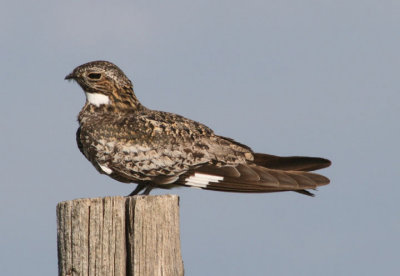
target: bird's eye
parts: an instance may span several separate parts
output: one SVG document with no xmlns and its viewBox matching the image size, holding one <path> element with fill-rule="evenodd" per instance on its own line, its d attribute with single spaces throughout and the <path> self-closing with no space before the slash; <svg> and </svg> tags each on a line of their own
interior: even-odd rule
<svg viewBox="0 0 400 276">
<path fill-rule="evenodd" d="M 101 74 L 99 73 L 92 73 L 88 74 L 88 77 L 91 79 L 100 79 L 101 78 Z"/>
</svg>

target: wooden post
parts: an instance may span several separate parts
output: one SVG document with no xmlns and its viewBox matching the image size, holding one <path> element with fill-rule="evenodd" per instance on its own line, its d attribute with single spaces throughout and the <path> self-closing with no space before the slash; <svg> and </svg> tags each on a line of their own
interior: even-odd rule
<svg viewBox="0 0 400 276">
<path fill-rule="evenodd" d="M 179 219 L 179 198 L 175 195 L 155 196 L 111 197 L 88 199 L 80 199 L 62 202 L 57 205 L 58 245 L 58 253 L 59 275 L 106 275 L 133 275 L 137 276 L 152 275 L 183 275 L 183 265 L 180 248 Z"/>
</svg>

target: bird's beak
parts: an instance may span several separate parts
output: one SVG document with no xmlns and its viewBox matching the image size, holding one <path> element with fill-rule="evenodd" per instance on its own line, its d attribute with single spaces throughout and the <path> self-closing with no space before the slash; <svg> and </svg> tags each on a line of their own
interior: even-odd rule
<svg viewBox="0 0 400 276">
<path fill-rule="evenodd" d="M 75 78 L 75 74 L 74 76 L 73 72 L 69 74 L 65 77 L 65 80 L 70 80 Z"/>
</svg>

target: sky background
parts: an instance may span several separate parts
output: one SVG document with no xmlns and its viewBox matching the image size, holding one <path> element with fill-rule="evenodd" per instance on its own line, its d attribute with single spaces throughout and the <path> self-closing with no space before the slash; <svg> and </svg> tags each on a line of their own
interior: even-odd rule
<svg viewBox="0 0 400 276">
<path fill-rule="evenodd" d="M 250 146 L 254 151 L 280 155 L 305 155 L 326 157 L 332 160 L 333 166 L 320 172 L 331 178 L 331 184 L 318 190 L 314 199 L 296 193 L 260 194 L 250 195 L 212 192 L 186 188 L 173 190 L 180 198 L 182 251 L 186 275 L 397 275 L 400 271 L 400 206 L 399 201 L 400 129 L 398 121 L 400 113 L 400 1 L 334 0 L 186 1 L 12 1 L 2 0 L 0 12 L 0 78 L 1 82 L 0 151 L 0 266 L 2 275 L 57 275 L 56 203 L 79 198 L 129 194 L 135 186 L 119 183 L 97 172 L 78 150 L 75 143 L 76 117 L 85 101 L 84 92 L 74 83 L 63 80 L 79 64 L 100 59 L 112 61 L 119 66 L 134 83 L 136 96 L 149 108 L 177 113 L 206 124 L 218 134 L 230 137 Z"/>
</svg>

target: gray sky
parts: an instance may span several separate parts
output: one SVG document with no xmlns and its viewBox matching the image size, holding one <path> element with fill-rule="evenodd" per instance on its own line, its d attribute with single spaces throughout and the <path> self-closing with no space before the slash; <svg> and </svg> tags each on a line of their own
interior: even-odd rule
<svg viewBox="0 0 400 276">
<path fill-rule="evenodd" d="M 335 1 L 331 0 L 275 1 L 107 1 L 2 1 L 0 12 L 0 78 L 2 83 L 0 107 L 1 151 L 0 172 L 2 177 L 0 195 L 0 266 L 2 275 L 56 275 L 57 265 L 55 205 L 60 201 L 78 198 L 128 194 L 135 186 L 119 183 L 99 174 L 81 154 L 75 145 L 76 116 L 84 102 L 84 94 L 76 84 L 64 81 L 64 76 L 83 62 L 102 59 L 117 63 L 134 82 L 136 95 L 147 107 L 177 113 L 205 123 L 219 134 L 233 138 L 252 147 L 254 151 L 282 155 L 306 155 L 327 157 L 333 161 L 333 166 L 323 171 L 333 183 L 320 189 L 315 198 L 289 193 L 248 195 L 211 192 L 185 188 L 171 191 L 181 196 L 181 239 L 186 275 L 394 275 L 399 272 L 400 239 L 399 188 L 400 92 L 399 76 L 400 60 L 400 1 Z"/>
</svg>

